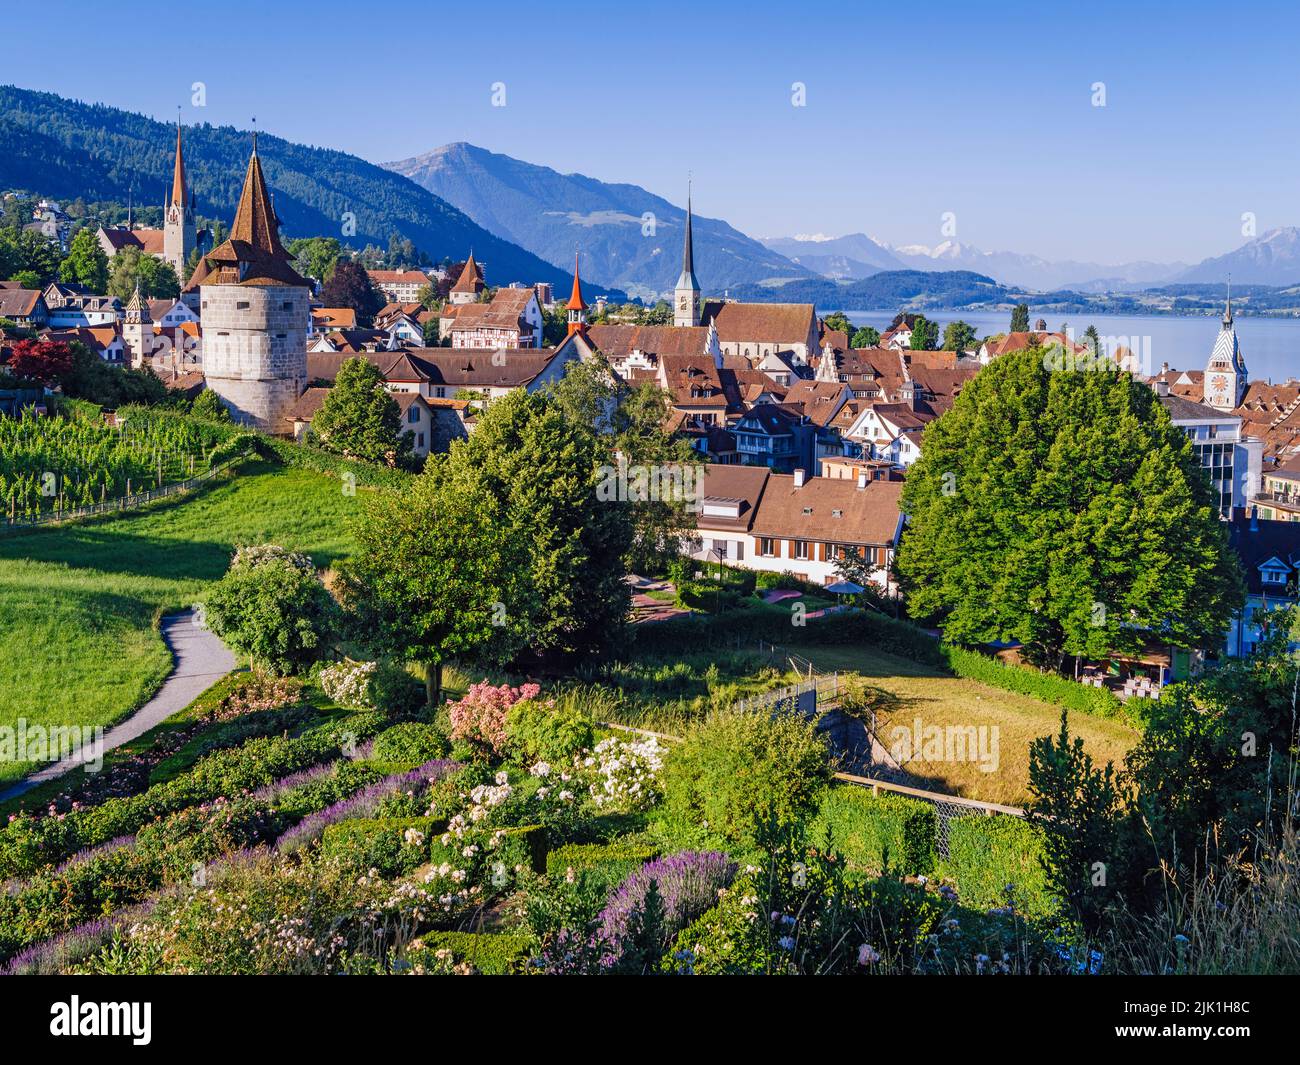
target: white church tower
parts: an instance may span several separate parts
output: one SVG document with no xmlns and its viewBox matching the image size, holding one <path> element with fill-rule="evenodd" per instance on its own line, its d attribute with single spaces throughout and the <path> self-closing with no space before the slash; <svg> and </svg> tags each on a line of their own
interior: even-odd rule
<svg viewBox="0 0 1300 1065">
<path fill-rule="evenodd" d="M 674 326 L 698 326 L 700 322 L 700 287 L 693 270 L 692 219 L 690 191 L 688 187 L 688 207 L 686 216 L 682 271 L 674 289 Z"/>
<path fill-rule="evenodd" d="M 181 126 L 177 124 L 172 190 L 164 211 L 163 258 L 172 265 L 182 286 L 186 283 L 185 271 L 189 258 L 196 244 L 196 226 L 193 195 L 188 189 L 183 160 L 181 137 Z"/>
<path fill-rule="evenodd" d="M 1225 311 L 1220 332 L 1217 337 L 1205 371 L 1203 389 L 1204 402 L 1220 411 L 1230 411 L 1241 403 L 1247 387 L 1247 370 L 1234 329 L 1229 288 Z"/>
</svg>

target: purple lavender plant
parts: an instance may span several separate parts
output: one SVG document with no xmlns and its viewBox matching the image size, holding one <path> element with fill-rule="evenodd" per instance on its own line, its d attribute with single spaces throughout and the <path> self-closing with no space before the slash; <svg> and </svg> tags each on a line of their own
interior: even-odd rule
<svg viewBox="0 0 1300 1065">
<path fill-rule="evenodd" d="M 305 817 L 276 841 L 274 849 L 283 854 L 296 852 L 320 837 L 328 826 L 347 819 L 366 817 L 375 811 L 381 800 L 394 793 L 412 788 L 422 788 L 460 768 L 460 764 L 451 760 L 435 759 L 413 770 L 391 775 L 365 787 L 350 797 Z"/>
<path fill-rule="evenodd" d="M 650 882 L 655 882 L 663 903 L 665 936 L 672 937 L 716 903 L 719 891 L 729 886 L 738 868 L 727 855 L 714 851 L 706 852 L 684 851 L 651 861 L 633 873 L 613 892 L 598 919 L 597 938 L 616 947 L 626 939 L 631 914 L 643 911 Z"/>
</svg>

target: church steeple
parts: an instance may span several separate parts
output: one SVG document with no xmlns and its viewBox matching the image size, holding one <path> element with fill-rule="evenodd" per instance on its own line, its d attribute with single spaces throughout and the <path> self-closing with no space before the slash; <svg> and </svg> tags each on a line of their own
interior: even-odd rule
<svg viewBox="0 0 1300 1065">
<path fill-rule="evenodd" d="M 573 287 L 571 296 L 567 304 L 568 335 L 571 336 L 576 333 L 586 334 L 587 327 L 586 318 L 587 305 L 582 297 L 579 269 L 579 256 L 575 251 L 575 263 Z"/>
<path fill-rule="evenodd" d="M 699 305 L 700 287 L 693 268 L 693 246 L 691 192 L 688 183 L 688 205 L 686 214 L 683 253 L 683 267 L 674 291 L 674 326 L 698 326 L 700 321 L 700 309 Z"/>
<path fill-rule="evenodd" d="M 197 236 L 192 195 L 188 193 L 183 157 L 181 124 L 177 122 L 172 185 L 169 197 L 164 206 L 164 225 L 163 258 L 173 266 L 180 281 L 184 284 L 187 262 L 196 245 Z"/>
<path fill-rule="evenodd" d="M 1230 411 L 1242 403 L 1248 384 L 1248 373 L 1235 331 L 1233 320 L 1229 279 L 1227 295 L 1221 329 L 1213 348 L 1204 373 L 1203 398 L 1205 403 L 1221 411 Z"/>
</svg>

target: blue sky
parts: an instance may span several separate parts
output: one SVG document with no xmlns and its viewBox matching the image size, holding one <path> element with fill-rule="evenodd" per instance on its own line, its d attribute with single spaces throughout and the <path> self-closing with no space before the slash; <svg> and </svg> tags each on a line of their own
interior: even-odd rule
<svg viewBox="0 0 1300 1065">
<path fill-rule="evenodd" d="M 1295 5 L 1179 3 L 1116 4 L 820 3 L 574 4 L 561 10 L 535 3 L 443 4 L 383 2 L 116 4 L 107 22 L 101 3 L 24 4 L 7 11 L 4 81 L 168 118 L 182 102 L 182 120 L 258 127 L 294 140 L 335 147 L 381 163 L 461 139 L 558 170 L 639 184 L 680 203 L 691 170 L 697 209 L 757 236 L 864 231 L 892 243 L 938 243 L 944 212 L 956 214 L 956 238 L 983 248 L 1096 261 L 1199 259 L 1241 245 L 1242 212 L 1254 212 L 1259 230 L 1300 223 L 1296 176 L 1300 171 L 1300 67 L 1290 56 L 1300 28 Z M 189 106 L 194 81 L 207 86 L 206 107 Z M 494 82 L 506 84 L 506 107 L 491 106 Z M 793 83 L 806 85 L 806 107 L 791 106 Z M 1106 107 L 1092 107 L 1093 83 L 1105 83 Z"/>
</svg>

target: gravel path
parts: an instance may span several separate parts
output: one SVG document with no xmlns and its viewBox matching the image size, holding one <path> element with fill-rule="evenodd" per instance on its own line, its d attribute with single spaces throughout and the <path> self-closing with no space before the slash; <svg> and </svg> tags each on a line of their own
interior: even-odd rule
<svg viewBox="0 0 1300 1065">
<path fill-rule="evenodd" d="M 194 610 L 161 618 L 160 632 L 174 659 L 174 668 L 154 697 L 132 715 L 106 731 L 103 740 L 103 751 L 109 751 L 140 736 L 187 706 L 204 691 L 232 671 L 237 663 L 235 657 L 211 630 L 196 623 Z M 80 758 L 73 756 L 38 771 L 0 793 L 0 801 L 11 799 L 39 784 L 60 776 L 81 764 Z"/>
</svg>

